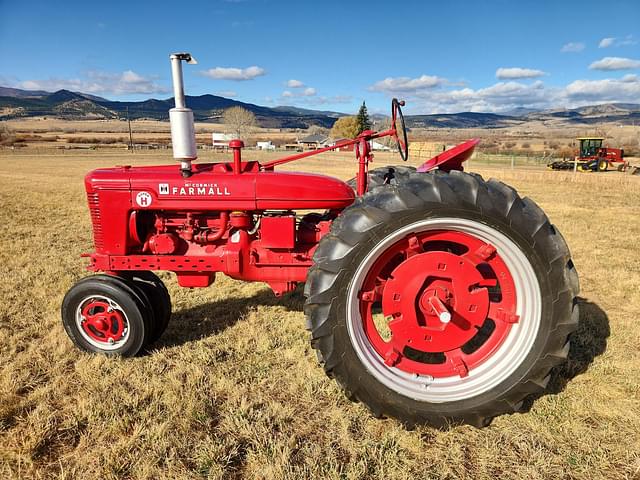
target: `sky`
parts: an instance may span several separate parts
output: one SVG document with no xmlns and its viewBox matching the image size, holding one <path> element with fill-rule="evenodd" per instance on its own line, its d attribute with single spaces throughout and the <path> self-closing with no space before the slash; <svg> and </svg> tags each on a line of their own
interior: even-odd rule
<svg viewBox="0 0 640 480">
<path fill-rule="evenodd" d="M 287 1 L 265 0 L 153 1 L 64 1 L 0 0 L 0 85 L 33 90 L 55 91 L 64 88 L 120 101 L 171 97 L 169 53 L 188 51 L 199 61 L 198 65 L 185 65 L 185 90 L 188 95 L 213 94 L 266 106 L 286 105 L 351 113 L 365 100 L 370 112 L 387 113 L 393 96 L 407 100 L 407 114 L 450 113 L 464 111 L 505 113 L 517 108 L 566 108 L 612 102 L 640 103 L 640 0 L 576 1 L 571 0 L 379 1 Z"/>
</svg>

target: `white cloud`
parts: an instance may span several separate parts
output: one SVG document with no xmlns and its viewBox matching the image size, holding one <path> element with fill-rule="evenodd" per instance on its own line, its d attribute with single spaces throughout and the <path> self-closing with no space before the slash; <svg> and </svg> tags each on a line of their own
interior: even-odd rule
<svg viewBox="0 0 640 480">
<path fill-rule="evenodd" d="M 603 38 L 599 43 L 598 47 L 601 48 L 607 48 L 613 46 L 615 39 L 614 37 L 606 37 L 608 38 Z"/>
<path fill-rule="evenodd" d="M 353 97 L 346 95 L 337 95 L 333 96 L 327 96 L 309 97 L 301 98 L 300 103 L 311 106 L 316 105 L 339 104 L 347 104 L 353 102 Z"/>
<path fill-rule="evenodd" d="M 223 67 L 216 67 L 200 72 L 200 75 L 215 79 L 238 81 L 243 81 L 252 80 L 257 77 L 265 75 L 266 71 L 262 68 L 257 66 L 251 66 L 247 68 Z"/>
<path fill-rule="evenodd" d="M 585 47 L 585 44 L 581 42 L 570 42 L 562 46 L 560 51 L 564 53 L 575 53 L 583 51 Z"/>
<path fill-rule="evenodd" d="M 293 92 L 289 90 L 282 91 L 281 98 L 286 98 L 311 97 L 316 96 L 317 92 L 315 88 L 311 87 L 308 87 L 301 91 Z"/>
<path fill-rule="evenodd" d="M 40 80 L 27 80 L 17 83 L 16 87 L 31 90 L 55 91 L 63 89 L 92 94 L 112 94 L 116 95 L 139 94 L 166 93 L 170 91 L 168 87 L 156 83 L 153 77 L 146 77 L 130 70 L 119 73 L 112 73 L 100 71 L 90 71 L 86 73 L 86 78 L 73 78 L 69 79 L 59 78 L 52 78 Z"/>
<path fill-rule="evenodd" d="M 231 24 L 232 28 L 249 27 L 253 26 L 254 24 L 254 22 L 250 20 L 246 21 L 232 21 Z"/>
<path fill-rule="evenodd" d="M 417 78 L 403 77 L 388 77 L 383 80 L 377 82 L 368 89 L 371 91 L 375 91 L 384 92 L 390 94 L 409 93 L 427 89 L 432 89 L 446 83 L 446 79 L 435 76 L 423 75 Z"/>
<path fill-rule="evenodd" d="M 499 82 L 488 87 L 478 89 L 464 88 L 448 90 L 423 91 L 405 98 L 409 101 L 408 106 L 413 112 L 428 113 L 452 113 L 465 111 L 480 112 L 504 112 L 522 106 L 526 106 L 538 108 L 546 108 L 550 96 L 556 94 L 551 90 L 546 88 L 542 81 L 538 80 L 528 84 L 513 81 L 505 82 Z"/>
<path fill-rule="evenodd" d="M 495 76 L 499 79 L 513 79 L 534 78 L 541 77 L 547 74 L 543 71 L 534 69 L 515 67 L 506 68 L 502 67 L 497 69 Z"/>
<path fill-rule="evenodd" d="M 353 102 L 353 97 L 348 95 L 337 95 L 333 96 L 324 96 L 316 97 L 312 99 L 307 99 L 310 104 L 314 105 L 335 104 L 347 104 Z"/>
<path fill-rule="evenodd" d="M 640 60 L 618 57 L 605 57 L 600 60 L 593 62 L 589 67 L 589 69 L 606 71 L 621 70 L 635 69 L 640 68 Z"/>
<path fill-rule="evenodd" d="M 626 46 L 637 45 L 638 41 L 634 39 L 632 35 L 627 35 L 624 39 L 620 39 L 620 40 L 616 42 L 616 46 Z"/>
<path fill-rule="evenodd" d="M 630 46 L 638 44 L 638 41 L 634 39 L 633 35 L 628 35 L 623 38 L 612 37 L 604 38 L 599 42 L 599 48 L 617 47 L 626 46 Z"/>
<path fill-rule="evenodd" d="M 600 102 L 637 102 L 640 97 L 640 78 L 636 75 L 626 75 L 619 79 L 585 80 L 577 80 L 566 86 L 564 92 L 568 100 L 573 103 L 578 102 L 586 104 Z"/>
<path fill-rule="evenodd" d="M 286 86 L 290 88 L 301 88 L 305 86 L 306 85 L 302 82 L 298 80 L 294 79 L 291 79 L 286 82 Z"/>
<path fill-rule="evenodd" d="M 309 95 L 305 95 L 301 93 L 297 94 L 290 91 L 284 91 L 281 95 L 280 104 L 294 105 L 310 107 L 314 106 L 325 105 L 348 104 L 352 102 L 353 97 L 346 95 L 325 96 Z"/>
<path fill-rule="evenodd" d="M 228 98 L 232 98 L 237 96 L 237 92 L 232 90 L 222 90 L 224 91 L 219 91 L 215 92 L 215 96 L 216 95 Z"/>
<path fill-rule="evenodd" d="M 308 97 L 315 96 L 317 93 L 316 89 L 312 87 L 307 87 L 302 81 L 291 79 L 286 82 L 286 86 L 290 88 L 297 89 L 298 91 L 293 92 L 289 90 L 285 90 L 280 96 L 284 98 L 303 97 Z M 305 90 L 299 90 L 303 88 Z"/>
<path fill-rule="evenodd" d="M 612 78 L 597 80 L 576 80 L 563 87 L 548 87 L 540 80 L 527 84 L 513 81 L 507 82 L 500 82 L 484 88 L 474 89 L 468 88 L 422 92 L 410 97 L 408 106 L 413 112 L 426 113 L 452 113 L 465 111 L 502 113 L 521 107 L 540 109 L 561 108 L 574 108 L 587 105 L 606 103 L 636 103 L 640 97 L 640 75 L 628 74 L 618 78 Z"/>
</svg>

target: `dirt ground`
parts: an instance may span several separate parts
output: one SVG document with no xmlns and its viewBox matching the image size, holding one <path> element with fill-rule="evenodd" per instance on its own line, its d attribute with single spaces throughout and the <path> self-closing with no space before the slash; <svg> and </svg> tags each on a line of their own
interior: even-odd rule
<svg viewBox="0 0 640 480">
<path fill-rule="evenodd" d="M 567 238 L 581 281 L 581 323 L 571 348 L 568 364 L 555 372 L 547 395 L 537 400 L 528 413 L 497 418 L 490 427 L 480 430 L 466 426 L 440 431 L 426 427 L 409 432 L 394 420 L 375 420 L 362 405 L 350 403 L 318 365 L 305 328 L 301 290 L 277 300 L 265 285 L 241 283 L 221 276 L 207 289 L 180 289 L 171 273 L 162 274 L 173 298 L 174 314 L 167 332 L 150 352 L 128 360 L 83 354 L 70 343 L 61 325 L 59 310 L 64 292 L 86 273 L 80 254 L 92 249 L 90 221 L 83 189 L 83 175 L 92 168 L 121 164 L 173 163 L 167 152 L 146 154 L 107 150 L 33 156 L 27 151 L 0 151 L 0 291 L 0 478 L 398 478 L 539 479 L 543 478 L 618 479 L 640 478 L 640 352 L 640 256 L 638 210 L 640 202 L 640 178 L 617 172 L 582 174 L 553 172 L 534 167 L 512 169 L 472 161 L 472 170 L 507 182 L 538 203 Z M 286 167 L 350 178 L 357 167 L 351 154 L 333 154 Z M 398 160 L 390 155 L 380 154 L 374 167 Z M 211 152 L 205 158 L 224 158 Z"/>
</svg>

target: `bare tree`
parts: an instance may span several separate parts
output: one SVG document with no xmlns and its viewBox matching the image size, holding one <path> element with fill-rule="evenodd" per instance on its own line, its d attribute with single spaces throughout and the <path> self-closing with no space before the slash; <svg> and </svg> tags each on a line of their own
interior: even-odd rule
<svg viewBox="0 0 640 480">
<path fill-rule="evenodd" d="M 327 135 L 329 134 L 329 129 L 321 126 L 319 125 L 312 125 L 308 127 L 307 132 L 310 135 L 316 134 Z"/>
<path fill-rule="evenodd" d="M 249 134 L 253 131 L 257 124 L 255 115 L 250 111 L 241 107 L 236 106 L 225 110 L 222 117 L 224 125 L 225 125 L 229 132 L 233 133 L 238 139 L 246 139 Z"/>
<path fill-rule="evenodd" d="M 373 129 L 377 131 L 383 131 L 387 130 L 391 128 L 391 118 L 385 117 L 385 118 L 373 122 Z M 386 146 L 391 148 L 395 148 L 396 142 L 394 138 L 390 136 L 386 136 L 388 137 L 383 137 L 376 140 L 376 141 L 381 143 Z M 395 126 L 399 129 L 399 124 Z"/>
<path fill-rule="evenodd" d="M 15 137 L 12 132 L 6 124 L 2 123 L 0 123 L 0 145 L 11 145 L 15 142 Z"/>
</svg>

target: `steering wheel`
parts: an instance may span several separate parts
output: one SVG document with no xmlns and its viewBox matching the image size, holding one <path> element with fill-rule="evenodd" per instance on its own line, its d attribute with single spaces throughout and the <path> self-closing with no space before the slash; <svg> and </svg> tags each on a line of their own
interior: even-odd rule
<svg viewBox="0 0 640 480">
<path fill-rule="evenodd" d="M 401 106 L 405 105 L 405 101 L 400 101 L 393 97 L 392 102 L 392 127 L 395 131 L 394 137 L 396 141 L 399 153 L 403 161 L 407 161 L 409 153 L 408 148 L 408 143 L 407 132 Z"/>
</svg>

